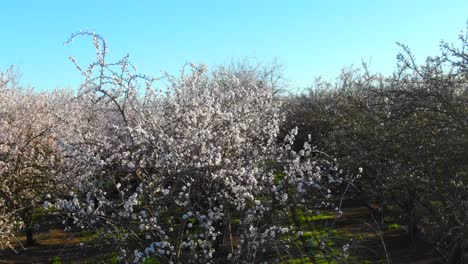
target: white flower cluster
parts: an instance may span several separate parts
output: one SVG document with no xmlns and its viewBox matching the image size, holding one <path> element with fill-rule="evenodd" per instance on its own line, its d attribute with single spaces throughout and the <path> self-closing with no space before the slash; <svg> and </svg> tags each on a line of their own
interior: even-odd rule
<svg viewBox="0 0 468 264">
<path fill-rule="evenodd" d="M 1 250 L 5 250 L 7 248 L 14 248 L 12 243 L 20 241 L 14 237 L 14 231 L 18 230 L 24 226 L 23 222 L 21 220 L 17 219 L 15 215 L 6 213 L 1 211 L 0 216 L 0 248 Z"/>
</svg>

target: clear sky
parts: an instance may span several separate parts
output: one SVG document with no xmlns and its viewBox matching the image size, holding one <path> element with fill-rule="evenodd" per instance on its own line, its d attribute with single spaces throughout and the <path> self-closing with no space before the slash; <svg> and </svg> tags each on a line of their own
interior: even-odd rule
<svg viewBox="0 0 468 264">
<path fill-rule="evenodd" d="M 5 0 L 0 2 L 0 70 L 14 63 L 22 73 L 22 83 L 32 85 L 39 89 L 52 89 L 62 87 L 76 88 L 82 79 L 68 58 L 71 54 L 83 63 L 90 62 L 94 53 L 91 39 L 84 39 L 67 46 L 62 45 L 71 33 L 81 30 L 90 30 L 101 34 L 108 40 L 110 58 L 120 58 L 128 53 L 140 72 L 158 76 L 163 70 L 175 74 L 185 62 L 204 63 L 209 66 L 228 63 L 233 60 L 248 58 L 258 62 L 270 62 L 276 58 L 284 67 L 284 75 L 290 82 L 291 89 L 303 88 L 311 84 L 317 75 L 332 80 L 344 66 L 359 65 L 362 59 L 371 62 L 371 70 L 387 73 L 391 73 L 394 68 L 396 55 L 399 50 L 395 42 L 403 42 L 411 47 L 420 62 L 424 61 L 425 56 L 438 54 L 441 39 L 456 43 L 458 34 L 465 29 L 468 16 L 468 0 L 445 1 L 417 0 L 368 1 L 358 0 L 349 1 L 325 0 L 248 0 L 224 1 L 220 0 L 174 1 L 143 0 L 137 1 L 89 1 Z"/>
</svg>

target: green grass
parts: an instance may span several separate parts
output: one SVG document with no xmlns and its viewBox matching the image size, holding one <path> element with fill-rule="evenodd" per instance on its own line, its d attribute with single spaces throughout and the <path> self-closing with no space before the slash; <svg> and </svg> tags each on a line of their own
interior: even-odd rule
<svg viewBox="0 0 468 264">
<path fill-rule="evenodd" d="M 151 258 L 150 258 L 148 259 L 147 259 L 143 262 L 141 263 L 144 264 L 159 264 L 160 262 L 155 259 Z"/>
<path fill-rule="evenodd" d="M 57 256 L 52 259 L 52 264 L 62 264 L 62 260 L 61 257 Z"/>
<path fill-rule="evenodd" d="M 392 224 L 387 225 L 387 229 L 390 230 L 397 230 L 402 228 L 402 227 L 401 225 L 396 223 L 392 223 Z"/>
<path fill-rule="evenodd" d="M 299 223 L 299 224 L 303 225 L 308 222 L 321 221 L 327 220 L 331 220 L 335 219 L 336 216 L 332 214 L 327 214 L 323 213 L 317 214 L 312 214 L 308 215 L 304 213 L 304 212 L 301 208 L 297 208 L 296 210 L 297 214 L 297 219 Z M 290 220 L 291 224 L 293 223 L 292 216 L 290 216 Z"/>
<path fill-rule="evenodd" d="M 299 258 L 287 260 L 288 261 L 282 263 L 286 264 L 313 264 L 313 262 L 309 259 L 311 258 L 305 257 L 301 258 Z"/>
<path fill-rule="evenodd" d="M 397 230 L 402 228 L 402 226 L 395 221 L 394 218 L 387 216 L 385 218 L 384 216 L 384 221 L 387 226 L 387 230 Z"/>
<path fill-rule="evenodd" d="M 84 231 L 80 233 L 80 239 L 79 237 L 80 243 L 84 243 L 87 244 L 92 243 L 98 240 L 99 236 L 99 234 L 94 232 L 88 232 Z"/>
</svg>

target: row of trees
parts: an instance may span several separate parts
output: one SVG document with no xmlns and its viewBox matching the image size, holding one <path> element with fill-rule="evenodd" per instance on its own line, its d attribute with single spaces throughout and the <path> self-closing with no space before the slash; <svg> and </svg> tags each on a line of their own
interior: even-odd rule
<svg viewBox="0 0 468 264">
<path fill-rule="evenodd" d="M 354 187 L 358 192 L 358 198 L 377 216 L 384 217 L 380 210 L 387 209 L 400 212 L 401 222 L 406 224 L 409 237 L 413 242 L 427 226 L 433 230 L 431 234 L 434 245 L 448 263 L 462 263 L 467 251 L 466 241 L 468 237 L 466 231 L 468 206 L 468 81 L 467 62 L 468 36 L 461 35 L 462 47 L 458 48 L 445 43 L 441 45 L 442 55 L 429 57 L 423 65 L 417 65 L 413 56 L 407 46 L 401 45 L 403 52 L 399 54 L 397 71 L 390 77 L 370 73 L 365 64 L 362 70 L 345 70 L 335 84 L 318 81 L 308 94 L 290 97 L 284 109 L 290 115 L 285 130 L 299 126 L 298 145 L 311 133 L 315 145 L 337 158 L 343 167 L 350 169 L 363 168 L 363 176 Z M 377 212 L 371 202 L 378 202 L 381 206 Z"/>
</svg>

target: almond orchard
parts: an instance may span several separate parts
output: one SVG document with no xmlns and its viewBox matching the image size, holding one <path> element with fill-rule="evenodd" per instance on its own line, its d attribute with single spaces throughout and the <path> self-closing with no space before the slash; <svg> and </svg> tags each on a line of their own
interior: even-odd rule
<svg viewBox="0 0 468 264">
<path fill-rule="evenodd" d="M 418 66 L 408 46 L 402 45 L 395 72 L 392 76 L 371 73 L 365 64 L 361 69 L 343 71 L 335 83 L 319 81 L 305 94 L 288 94 L 279 66 L 239 64 L 209 69 L 204 65 L 186 64 L 178 77 L 167 74 L 157 77 L 140 74 L 126 56 L 115 63 L 108 61 L 108 44 L 102 36 L 92 32 L 79 32 L 69 37 L 68 46 L 77 38 L 91 38 L 96 54 L 94 63 L 82 66 L 75 57 L 70 59 L 84 78 L 79 89 L 41 92 L 19 85 L 19 74 L 14 67 L 3 71 L 0 83 L 0 251 L 21 255 L 39 242 L 38 236 L 50 221 L 71 234 L 87 232 L 94 234 L 93 244 L 112 248 L 112 259 L 102 263 L 363 263 L 362 246 L 356 238 L 340 231 L 340 224 L 348 218 L 347 209 L 356 204 L 366 209 L 373 222 L 365 222 L 381 240 L 377 245 L 382 263 L 392 263 L 392 249 L 387 246 L 385 233 L 389 226 L 399 226 L 410 244 L 426 243 L 432 247 L 438 263 L 464 263 L 468 258 L 468 186 L 468 40 L 464 34 L 460 37 L 461 45 L 441 44 L 441 55 L 427 58 L 424 64 Z"/>
</svg>

